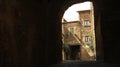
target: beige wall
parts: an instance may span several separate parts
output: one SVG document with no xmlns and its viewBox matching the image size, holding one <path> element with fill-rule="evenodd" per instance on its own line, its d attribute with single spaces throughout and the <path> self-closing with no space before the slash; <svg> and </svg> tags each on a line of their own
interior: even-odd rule
<svg viewBox="0 0 120 67">
<path fill-rule="evenodd" d="M 87 10 L 83 11 L 78 11 L 79 15 L 80 23 L 81 21 L 83 31 L 82 34 L 83 39 L 82 39 L 84 43 L 85 41 L 85 36 L 91 36 L 91 40 L 94 41 L 95 41 L 94 37 L 95 35 L 94 34 L 94 30 L 93 32 L 94 28 L 94 21 L 92 20 L 95 20 L 91 18 L 93 18 L 91 12 L 91 10 Z M 90 26 L 84 26 L 84 20 L 89 20 L 90 22 Z"/>
<path fill-rule="evenodd" d="M 63 28 L 62 32 L 64 36 L 63 38 L 65 39 L 64 42 L 64 43 L 68 44 L 72 44 L 79 43 L 79 41 L 77 40 L 75 35 L 77 35 L 77 36 L 80 40 L 80 25 L 79 21 L 75 21 L 71 22 L 67 22 L 62 24 L 62 28 Z M 70 33 L 70 28 L 73 28 L 74 30 L 74 34 L 72 36 Z"/>
</svg>

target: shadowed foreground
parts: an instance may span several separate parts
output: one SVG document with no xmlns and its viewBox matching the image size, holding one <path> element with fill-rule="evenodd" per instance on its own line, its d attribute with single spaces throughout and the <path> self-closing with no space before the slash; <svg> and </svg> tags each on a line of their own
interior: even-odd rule
<svg viewBox="0 0 120 67">
<path fill-rule="evenodd" d="M 49 66 L 52 67 L 120 67 L 120 65 L 118 64 L 113 64 L 101 62 L 95 61 L 77 61 L 67 60 L 69 61 L 64 61 L 60 63 L 53 65 Z"/>
</svg>

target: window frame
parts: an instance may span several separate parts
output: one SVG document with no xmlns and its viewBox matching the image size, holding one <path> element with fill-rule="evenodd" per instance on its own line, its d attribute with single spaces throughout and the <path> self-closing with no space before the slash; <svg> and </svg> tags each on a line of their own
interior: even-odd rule
<svg viewBox="0 0 120 67">
<path fill-rule="evenodd" d="M 90 20 L 84 20 L 84 26 L 90 26 L 91 25 Z"/>
<path fill-rule="evenodd" d="M 86 35 L 88 36 L 85 36 L 85 42 L 90 42 L 90 36 Z"/>
</svg>

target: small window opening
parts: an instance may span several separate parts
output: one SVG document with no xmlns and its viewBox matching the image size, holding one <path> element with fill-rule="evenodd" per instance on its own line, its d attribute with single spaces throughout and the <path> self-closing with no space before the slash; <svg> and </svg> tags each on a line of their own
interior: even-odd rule
<svg viewBox="0 0 120 67">
<path fill-rule="evenodd" d="M 70 33 L 73 34 L 74 34 L 74 28 L 72 27 L 70 27 Z"/>
<path fill-rule="evenodd" d="M 88 20 L 84 20 L 84 26 L 90 26 L 90 21 Z"/>
<path fill-rule="evenodd" d="M 88 61 L 95 61 L 96 59 L 96 51 L 95 47 L 96 47 L 95 41 L 94 24 L 94 12 L 92 2 L 87 2 L 89 1 L 81 3 L 74 4 L 67 9 L 64 14 L 62 20 L 62 43 L 63 41 L 62 50 L 62 57 L 63 61 L 66 60 L 73 60 Z"/>
<path fill-rule="evenodd" d="M 90 42 L 90 37 L 89 36 L 85 36 L 85 42 Z"/>
</svg>

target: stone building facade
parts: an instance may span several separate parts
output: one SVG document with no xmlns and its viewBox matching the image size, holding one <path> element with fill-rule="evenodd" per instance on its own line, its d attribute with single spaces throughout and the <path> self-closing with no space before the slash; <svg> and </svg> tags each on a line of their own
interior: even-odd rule
<svg viewBox="0 0 120 67">
<path fill-rule="evenodd" d="M 94 26 L 94 21 L 93 10 L 84 10 L 82 11 L 78 11 L 79 16 L 79 20 L 81 23 L 81 32 L 82 36 L 81 34 L 83 45 L 84 43 L 85 47 L 90 48 L 90 52 L 88 49 L 87 52 L 88 52 L 90 56 L 94 56 L 95 58 L 95 39 Z M 84 56 L 83 57 L 85 56 L 82 54 L 80 54 Z M 83 52 L 82 49 L 81 52 Z"/>
<path fill-rule="evenodd" d="M 80 36 L 81 38 L 80 34 L 81 36 L 80 29 L 80 22 L 78 21 L 73 21 L 69 22 L 65 21 L 62 23 L 62 29 L 63 41 L 62 39 L 64 48 L 66 46 L 65 50 L 67 47 L 69 51 L 70 50 L 68 57 L 65 55 L 64 56 L 65 59 L 63 60 L 69 60 L 80 59 L 80 52 L 79 54 L 80 50 L 80 47 L 81 43 L 80 38 L 81 40 Z M 66 50 L 65 53 L 66 55 Z"/>
<path fill-rule="evenodd" d="M 74 21 L 68 22 L 64 20 L 62 23 L 62 30 L 63 40 L 62 40 L 64 45 L 65 45 L 69 46 L 72 54 L 70 55 L 74 55 L 73 54 L 75 55 L 70 58 L 76 59 L 87 60 L 94 60 L 94 58 L 93 58 L 95 54 L 95 39 L 94 28 L 94 24 L 91 10 L 85 10 L 83 11 L 78 11 L 79 17 L 79 21 Z M 74 58 L 72 57 L 76 57 L 78 58 Z M 77 56 L 80 56 L 78 57 Z"/>
<path fill-rule="evenodd" d="M 79 21 L 74 21 L 72 22 L 64 22 L 63 25 L 63 33 L 62 33 L 64 37 L 63 36 L 64 40 L 64 43 L 71 45 L 80 44 L 79 38 L 80 40 L 80 26 Z"/>
</svg>

